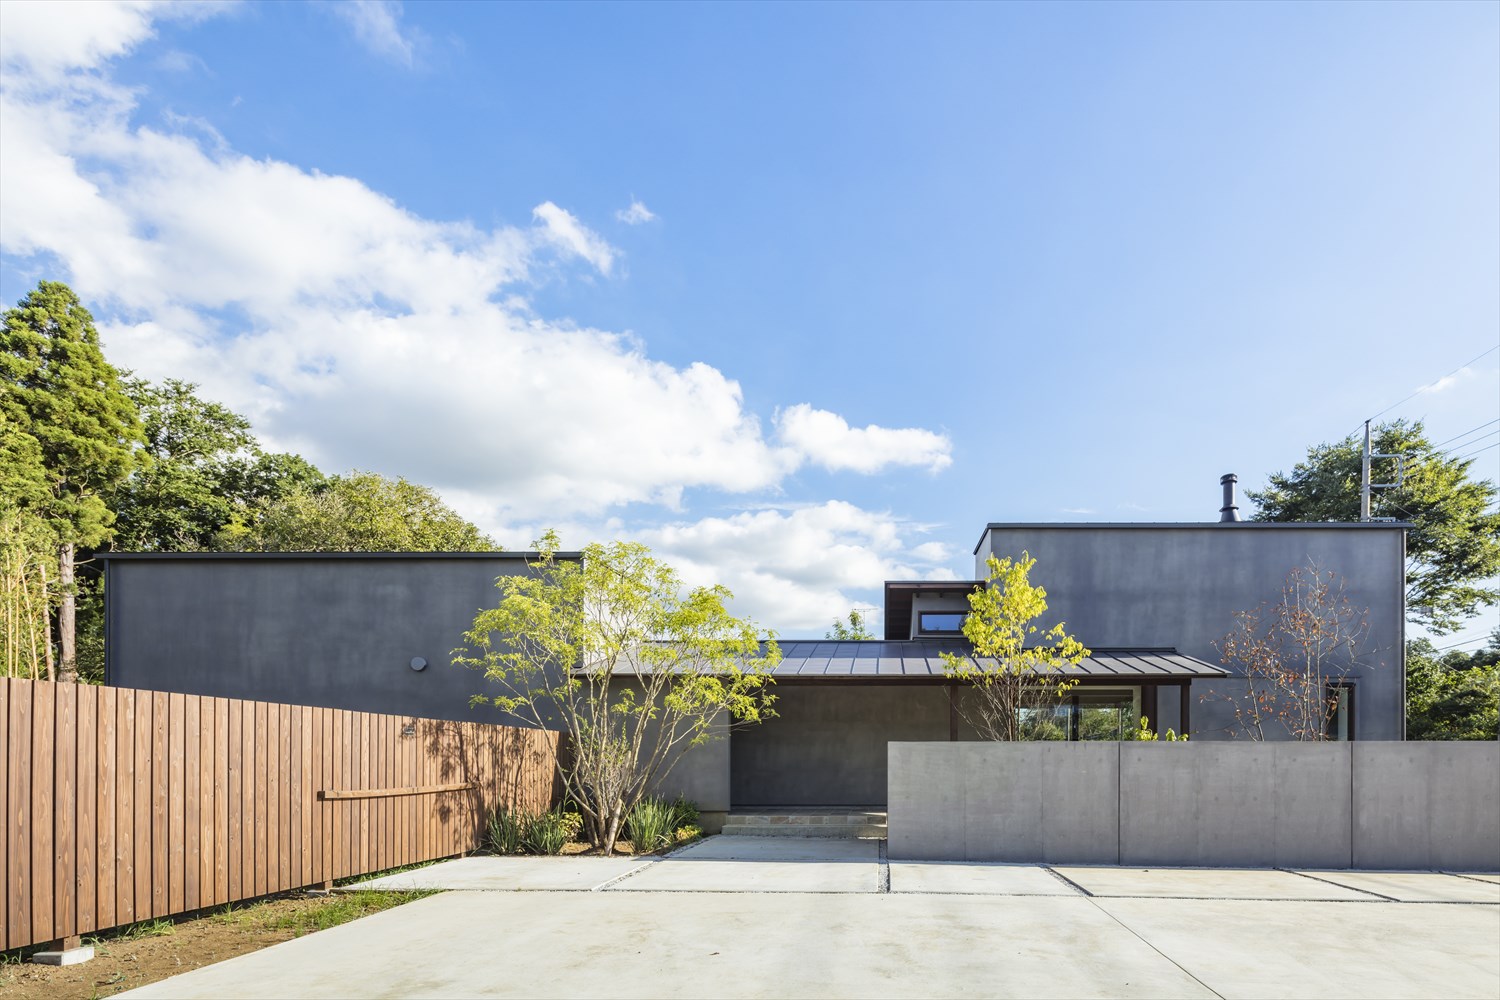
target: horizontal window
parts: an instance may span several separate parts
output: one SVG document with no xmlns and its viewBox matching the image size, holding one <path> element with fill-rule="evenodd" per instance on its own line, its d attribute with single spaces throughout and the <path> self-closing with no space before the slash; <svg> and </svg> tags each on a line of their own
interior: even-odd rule
<svg viewBox="0 0 1500 1000">
<path fill-rule="evenodd" d="M 918 632 L 923 633 L 957 633 L 961 632 L 964 620 L 967 616 L 967 612 L 954 611 L 950 612 L 920 612 L 918 618 Z"/>
</svg>

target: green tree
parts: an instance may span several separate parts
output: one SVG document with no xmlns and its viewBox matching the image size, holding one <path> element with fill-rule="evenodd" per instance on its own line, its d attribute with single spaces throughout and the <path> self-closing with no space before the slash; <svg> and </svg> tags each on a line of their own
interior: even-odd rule
<svg viewBox="0 0 1500 1000">
<path fill-rule="evenodd" d="M 1407 538 L 1406 603 L 1409 620 L 1439 635 L 1451 632 L 1482 609 L 1500 602 L 1500 592 L 1490 580 L 1500 573 L 1500 513 L 1492 509 L 1497 495 L 1495 482 L 1470 478 L 1473 460 L 1454 458 L 1430 445 L 1421 422 L 1398 420 L 1372 428 L 1372 448 L 1377 453 L 1405 455 L 1404 483 L 1396 489 L 1373 491 L 1372 514 L 1413 522 Z M 1362 441 L 1352 437 L 1311 448 L 1305 460 L 1297 463 L 1289 474 L 1272 473 L 1264 490 L 1247 492 L 1259 508 L 1252 519 L 1266 521 L 1358 521 L 1360 506 Z M 1394 463 L 1384 460 L 1373 474 L 1378 481 L 1394 477 Z"/>
<path fill-rule="evenodd" d="M 985 740 L 1012 741 L 1052 738 L 1059 733 L 1052 715 L 1062 696 L 1079 683 L 1076 677 L 1058 673 L 1069 665 L 1076 665 L 1091 652 L 1066 632 L 1064 622 L 1043 630 L 1033 623 L 1047 611 L 1046 590 L 1030 582 L 1029 575 L 1037 561 L 1024 552 L 1019 560 L 988 558 L 987 587 L 977 588 L 969 596 L 970 612 L 964 620 L 963 633 L 973 646 L 973 656 L 942 653 L 945 675 L 965 683 L 971 688 L 959 702 L 959 710 Z"/>
<path fill-rule="evenodd" d="M 1491 634 L 1486 648 L 1470 652 L 1453 650 L 1441 655 L 1425 637 L 1407 643 L 1407 738 L 1417 740 L 1493 740 L 1500 736 L 1500 627 Z"/>
<path fill-rule="evenodd" d="M 109 538 L 114 517 L 104 497 L 129 474 L 135 463 L 134 449 L 141 432 L 134 406 L 125 392 L 118 373 L 105 360 L 91 315 L 69 287 L 59 282 L 43 281 L 14 308 L 5 312 L 0 337 L 1 412 L 38 443 L 46 479 L 47 495 L 28 507 L 44 521 L 57 542 L 57 630 L 61 681 L 76 681 L 75 627 L 76 593 L 74 574 L 77 547 L 95 547 Z"/>
<path fill-rule="evenodd" d="M 252 551 L 495 551 L 500 546 L 446 505 L 432 489 L 403 479 L 392 480 L 374 473 L 356 471 L 346 476 L 334 476 L 319 484 L 294 487 L 278 497 L 262 497 L 220 536 L 224 548 Z"/>
<path fill-rule="evenodd" d="M 831 631 L 825 633 L 825 638 L 842 641 L 848 641 L 869 640 L 875 638 L 866 624 L 864 615 L 858 609 L 852 609 L 848 614 L 847 622 L 843 619 L 834 619 Z"/>
<path fill-rule="evenodd" d="M 114 547 L 130 551 L 190 551 L 211 548 L 215 535 L 226 527 L 235 512 L 236 497 L 225 487 L 230 464 L 255 445 L 248 420 L 219 404 L 198 398 L 195 384 L 173 379 L 157 384 L 134 378 L 125 381 L 126 390 L 136 405 L 143 427 L 142 459 L 133 473 L 116 487 L 109 498 L 116 514 Z"/>
<path fill-rule="evenodd" d="M 700 587 L 684 592 L 676 572 L 637 543 L 590 544 L 581 561 L 556 559 L 557 539 L 551 532 L 536 544 L 541 553 L 530 575 L 501 576 L 499 606 L 479 611 L 453 662 L 483 671 L 500 693 L 476 698 L 541 728 L 561 728 L 570 738 L 568 757 L 558 765 L 568 796 L 578 804 L 591 842 L 610 854 L 628 814 L 672 768 L 688 748 L 712 740 L 716 721 L 725 717 L 733 723 L 754 723 L 771 714 L 770 673 L 781 656 L 773 637 L 763 645 L 755 623 L 732 616 L 725 606 L 732 596 L 724 587 Z"/>
</svg>

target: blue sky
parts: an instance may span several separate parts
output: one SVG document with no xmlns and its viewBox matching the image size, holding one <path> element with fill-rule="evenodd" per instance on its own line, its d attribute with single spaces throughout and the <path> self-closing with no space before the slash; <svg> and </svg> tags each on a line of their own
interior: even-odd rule
<svg viewBox="0 0 1500 1000">
<path fill-rule="evenodd" d="M 428 482 L 510 546 L 556 524 L 567 541 L 640 537 L 699 579 L 723 579 L 748 611 L 787 634 L 818 634 L 836 612 L 877 602 L 883 578 L 972 573 L 971 547 L 988 520 L 1202 520 L 1216 517 L 1219 474 L 1234 470 L 1247 487 L 1424 386 L 1388 416 L 1424 417 L 1439 441 L 1500 418 L 1500 351 L 1461 366 L 1500 342 L 1500 7 L 1493 4 L 709 5 L 252 4 L 163 8 L 7 5 L 0 27 L 6 76 L 0 149 L 0 293 L 12 303 L 40 276 L 69 279 L 97 312 L 111 358 L 152 377 L 185 376 L 253 417 L 262 436 L 332 469 L 367 468 Z M 1477 453 L 1481 475 L 1500 473 L 1500 448 Z"/>
</svg>

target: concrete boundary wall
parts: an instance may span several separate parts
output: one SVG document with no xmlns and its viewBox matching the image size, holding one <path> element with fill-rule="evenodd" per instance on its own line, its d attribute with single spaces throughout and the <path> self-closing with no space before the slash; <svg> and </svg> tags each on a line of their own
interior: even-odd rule
<svg viewBox="0 0 1500 1000">
<path fill-rule="evenodd" d="M 901 743 L 889 743 L 889 853 L 891 858 L 1088 864 L 1405 869 L 1500 871 L 1500 743 Z"/>
</svg>

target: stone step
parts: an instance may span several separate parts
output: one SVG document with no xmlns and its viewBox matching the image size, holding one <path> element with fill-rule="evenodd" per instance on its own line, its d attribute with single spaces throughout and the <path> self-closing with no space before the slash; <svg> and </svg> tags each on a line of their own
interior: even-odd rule
<svg viewBox="0 0 1500 1000">
<path fill-rule="evenodd" d="M 726 835 L 752 836 L 811 837 L 851 839 L 885 839 L 887 834 L 886 812 L 871 810 L 812 810 L 805 812 L 781 812 L 761 811 L 746 813 L 730 813 L 721 832 Z"/>
</svg>

